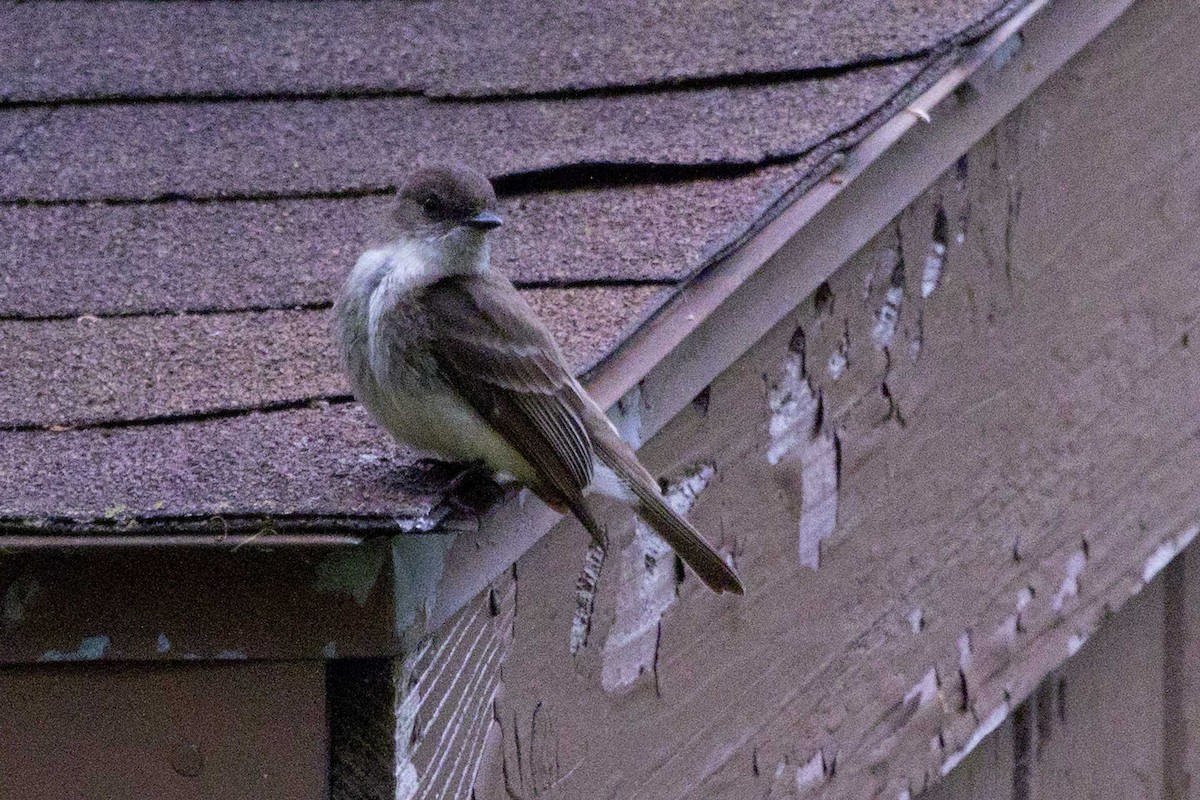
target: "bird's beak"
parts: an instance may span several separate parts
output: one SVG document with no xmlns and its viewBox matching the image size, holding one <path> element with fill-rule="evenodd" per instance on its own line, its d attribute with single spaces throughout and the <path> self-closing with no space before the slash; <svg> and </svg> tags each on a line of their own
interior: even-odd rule
<svg viewBox="0 0 1200 800">
<path fill-rule="evenodd" d="M 490 211 L 484 210 L 473 216 L 461 220 L 460 224 L 475 230 L 486 231 L 499 227 L 502 223 L 502 219 L 496 214 Z"/>
</svg>

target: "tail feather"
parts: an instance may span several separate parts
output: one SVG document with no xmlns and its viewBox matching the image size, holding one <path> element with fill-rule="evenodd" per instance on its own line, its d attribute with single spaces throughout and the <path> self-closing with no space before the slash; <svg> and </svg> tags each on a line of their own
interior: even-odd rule
<svg viewBox="0 0 1200 800">
<path fill-rule="evenodd" d="M 590 397 L 581 388 L 576 397 L 581 404 L 579 409 L 598 458 L 633 495 L 622 498 L 669 545 L 709 588 L 718 593 L 727 591 L 744 595 L 744 588 L 736 573 L 692 525 L 667 505 L 654 478 L 640 463 L 631 447 L 621 439 L 616 429 Z M 581 517 L 586 528 L 589 522 Z"/>
<path fill-rule="evenodd" d="M 631 481 L 631 487 L 638 499 L 637 513 L 669 545 L 709 588 L 718 593 L 728 591 L 741 595 L 745 591 L 736 573 L 692 525 L 670 508 L 656 491 Z"/>
</svg>

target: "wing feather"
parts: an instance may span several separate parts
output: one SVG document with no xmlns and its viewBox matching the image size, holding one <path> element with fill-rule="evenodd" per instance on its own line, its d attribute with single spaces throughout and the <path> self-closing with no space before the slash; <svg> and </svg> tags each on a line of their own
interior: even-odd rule
<svg viewBox="0 0 1200 800">
<path fill-rule="evenodd" d="M 594 457 L 590 437 L 577 411 L 576 384 L 553 338 L 505 278 L 491 272 L 486 275 L 454 276 L 438 281 L 425 290 L 424 304 L 433 317 L 432 342 L 435 357 L 447 381 L 530 463 L 561 502 L 574 503 L 591 482 Z"/>
</svg>

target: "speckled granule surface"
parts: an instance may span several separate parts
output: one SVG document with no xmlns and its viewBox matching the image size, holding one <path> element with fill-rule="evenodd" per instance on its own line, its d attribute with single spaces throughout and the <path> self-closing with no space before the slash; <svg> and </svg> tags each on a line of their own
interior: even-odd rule
<svg viewBox="0 0 1200 800">
<path fill-rule="evenodd" d="M 807 70 L 916 55 L 963 40 L 1014 4 L 1005 0 L 924 0 L 900 3 L 882 0 L 784 4 L 763 0 L 730 4 L 719 0 L 625 0 L 576 4 L 428 2 L 408 3 L 324 1 L 296 7 L 278 3 L 150 4 L 92 2 L 65 13 L 46 4 L 10 2 L 0 6 L 0 26 L 11 34 L 0 60 L 0 99 L 19 100 L 108 97 L 217 96 L 378 91 L 405 91 L 454 96 L 543 92 L 650 84 L 706 77 Z"/>
<path fill-rule="evenodd" d="M 508 102 L 438 102 L 416 97 L 207 103 L 106 104 L 17 109 L 0 115 L 0 142 L 7 142 L 0 200 L 134 199 L 178 195 L 201 198 L 348 192 L 389 186 L 407 165 L 420 160 L 457 160 L 477 166 L 492 177 L 585 163 L 697 165 L 724 163 L 752 164 L 771 158 L 802 154 L 834 131 L 842 130 L 891 98 L 928 63 L 923 59 L 815 81 L 789 81 L 779 84 L 553 100 L 515 100 Z"/>
<path fill-rule="evenodd" d="M 282 307 L 330 302 L 347 270 L 377 228 L 391 200 L 385 197 L 364 198 L 117 205 L 0 206 L 0 317 L 136 313 Z M 558 285 L 614 279 L 626 281 L 679 280 L 698 268 L 706 257 L 756 220 L 797 173 L 794 166 L 765 167 L 738 178 L 528 194 L 500 201 L 505 226 L 494 234 L 493 259 L 517 284 Z"/>
<path fill-rule="evenodd" d="M 176 520 L 374 521 L 425 515 L 439 502 L 445 477 L 395 447 L 346 394 L 329 333 L 329 305 L 361 248 L 377 238 L 392 188 L 413 161 L 463 159 L 498 180 L 506 225 L 494 238 L 494 262 L 517 282 L 580 370 L 601 360 L 683 283 L 768 220 L 796 193 L 827 174 L 835 157 L 891 116 L 948 67 L 947 51 L 1001 21 L 1018 3 L 995 0 L 862 1 L 791 8 L 772 3 L 599 2 L 567 10 L 513 3 L 463 4 L 433 1 L 420 3 L 200 4 L 57 4 L 0 2 L 0 28 L 18 33 L 0 53 L 0 365 L 0 529 L 89 530 Z"/>
</svg>

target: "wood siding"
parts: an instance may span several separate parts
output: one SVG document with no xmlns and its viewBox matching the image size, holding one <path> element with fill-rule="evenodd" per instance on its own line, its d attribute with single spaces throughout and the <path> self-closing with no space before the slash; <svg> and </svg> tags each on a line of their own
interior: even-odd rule
<svg viewBox="0 0 1200 800">
<path fill-rule="evenodd" d="M 1200 739 L 1195 728 L 1200 686 L 1195 677 L 1200 628 L 1200 550 L 1192 546 L 1157 579 L 1107 621 L 1069 662 L 1049 674 L 998 730 L 986 739 L 943 782 L 922 796 L 922 800 L 1071 800 L 1196 800 L 1200 795 Z"/>
</svg>

